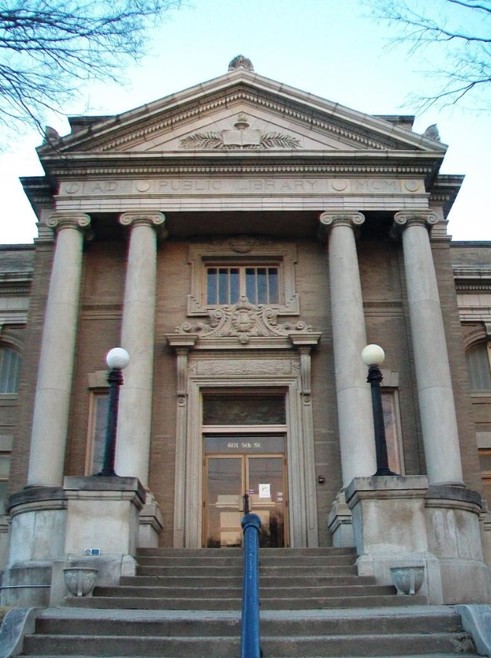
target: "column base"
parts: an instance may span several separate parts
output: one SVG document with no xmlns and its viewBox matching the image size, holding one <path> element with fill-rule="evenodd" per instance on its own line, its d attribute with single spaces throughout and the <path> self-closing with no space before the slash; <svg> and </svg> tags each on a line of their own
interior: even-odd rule
<svg viewBox="0 0 491 658">
<path fill-rule="evenodd" d="M 482 515 L 481 522 L 481 535 L 482 539 L 484 560 L 488 567 L 491 567 L 491 512 L 488 511 Z"/>
<path fill-rule="evenodd" d="M 346 502 L 345 491 L 340 491 L 333 502 L 328 517 L 328 528 L 333 538 L 333 546 L 337 548 L 344 547 L 352 547 L 355 545 L 354 540 L 352 520 L 352 513 Z"/>
<path fill-rule="evenodd" d="M 147 490 L 145 504 L 139 514 L 139 524 L 138 547 L 145 548 L 157 548 L 159 545 L 159 537 L 163 527 L 163 521 L 160 508 L 152 493 Z"/>
<path fill-rule="evenodd" d="M 97 584 L 110 586 L 118 584 L 121 576 L 134 574 L 136 570 L 135 556 L 138 543 L 139 524 L 137 519 L 145 501 L 145 490 L 136 477 L 65 477 L 64 488 L 34 487 L 25 489 L 11 497 L 9 509 L 12 521 L 9 561 L 3 577 L 1 604 L 17 606 L 44 606 L 60 604 L 67 594 L 62 570 L 67 566 L 90 566 L 98 569 Z"/>
<path fill-rule="evenodd" d="M 488 603 L 491 599 L 491 571 L 484 561 L 483 546 L 481 540 L 480 517 L 482 513 L 482 498 L 478 493 L 461 486 L 430 486 L 425 497 L 425 510 L 426 514 L 429 550 L 439 558 L 442 582 L 442 595 L 445 603 Z"/>
<path fill-rule="evenodd" d="M 53 560 L 63 558 L 66 522 L 66 512 L 67 502 L 64 490 L 60 487 L 27 487 L 9 497 L 8 510 L 11 519 L 9 556 L 2 580 L 2 589 L 0 601 L 2 605 L 19 607 L 28 606 L 48 606 Z"/>
<path fill-rule="evenodd" d="M 89 476 L 91 477 L 65 477 L 64 486 L 67 502 L 67 518 L 65 548 L 65 554 L 70 557 L 79 557 L 96 552 L 99 556 L 116 555 L 135 555 L 137 546 L 138 530 L 138 516 L 145 502 L 145 491 L 138 478 L 124 477 Z"/>
<path fill-rule="evenodd" d="M 425 576 L 421 591 L 431 604 L 477 603 L 489 602 L 491 595 L 491 573 L 483 560 L 480 537 L 479 518 L 481 511 L 479 495 L 463 487 L 448 487 L 428 488 L 427 478 L 423 476 L 355 478 L 346 490 L 346 499 L 353 516 L 354 539 L 358 554 L 357 567 L 360 575 L 373 575 L 379 584 L 392 584 L 390 568 L 405 566 L 425 566 Z"/>
</svg>

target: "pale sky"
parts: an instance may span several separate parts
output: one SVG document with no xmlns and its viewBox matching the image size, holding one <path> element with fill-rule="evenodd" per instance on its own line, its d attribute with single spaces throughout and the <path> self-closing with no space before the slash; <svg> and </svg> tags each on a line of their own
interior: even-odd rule
<svg viewBox="0 0 491 658">
<path fill-rule="evenodd" d="M 66 109 L 66 115 L 93 114 L 117 114 L 224 74 L 233 56 L 242 54 L 251 59 L 256 73 L 368 114 L 416 114 L 416 102 L 407 99 L 413 93 L 431 94 L 436 82 L 425 73 L 440 61 L 445 62 L 445 53 L 432 48 L 412 58 L 403 46 L 391 44 L 392 30 L 370 17 L 369 0 L 189 0 L 184 8 L 170 13 L 166 22 L 148 34 L 148 56 L 139 64 L 125 71 L 125 86 L 110 84 L 89 86 Z M 443 143 L 449 146 L 441 174 L 465 174 L 466 179 L 449 217 L 449 232 L 455 240 L 491 240 L 491 110 L 480 113 L 473 108 L 450 108 L 431 110 L 416 118 L 414 129 L 419 133 L 436 122 Z M 17 138 L 17 142 L 0 156 L 0 193 L 2 201 L 2 216 L 0 220 L 0 243 L 31 242 L 36 234 L 34 215 L 18 181 L 19 176 L 43 175 L 34 149 L 42 141 L 35 131 Z M 69 131 L 66 119 L 51 115 L 46 121 L 63 135 Z M 409 0 L 413 6 L 427 4 L 422 0 Z M 432 0 L 432 5 L 446 6 L 443 0 Z"/>
</svg>

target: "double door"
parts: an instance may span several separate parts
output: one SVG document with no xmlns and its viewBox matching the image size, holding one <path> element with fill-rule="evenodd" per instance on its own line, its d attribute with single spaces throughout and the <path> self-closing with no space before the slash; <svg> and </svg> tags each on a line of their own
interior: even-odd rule
<svg viewBox="0 0 491 658">
<path fill-rule="evenodd" d="M 261 547 L 282 547 L 288 545 L 286 462 L 284 454 L 243 454 L 206 454 L 205 459 L 205 473 L 203 546 L 208 547 L 236 547 L 242 545 L 242 535 L 241 520 L 244 514 L 244 494 L 248 495 L 249 511 L 258 515 L 261 520 L 260 543 Z M 233 445 L 235 450 L 236 442 L 228 442 Z"/>
</svg>

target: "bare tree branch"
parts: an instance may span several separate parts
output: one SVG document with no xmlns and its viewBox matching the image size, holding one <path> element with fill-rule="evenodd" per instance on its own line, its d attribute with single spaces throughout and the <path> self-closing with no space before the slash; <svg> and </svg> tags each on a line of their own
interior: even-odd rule
<svg viewBox="0 0 491 658">
<path fill-rule="evenodd" d="M 167 13 L 181 5 L 181 0 L 0 0 L 0 124 L 12 126 L 12 120 L 40 127 L 46 111 L 59 112 L 68 99 L 76 95 L 81 83 L 90 80 L 118 80 L 128 62 L 137 60 L 145 53 L 145 38 L 146 30 L 165 18 Z"/>
<path fill-rule="evenodd" d="M 410 54 L 414 55 L 424 50 L 427 55 L 436 54 L 436 48 L 445 48 L 444 54 L 447 65 L 444 69 L 436 67 L 428 72 L 439 84 L 434 94 L 427 96 L 420 95 L 418 99 L 419 109 L 424 110 L 433 105 L 449 105 L 461 102 L 465 97 L 475 106 L 484 100 L 487 110 L 491 109 L 489 99 L 484 97 L 491 91 L 491 0 L 434 0 L 419 5 L 412 0 L 370 0 L 370 6 L 375 17 L 396 27 L 400 34 L 392 40 L 396 43 L 407 45 Z"/>
</svg>

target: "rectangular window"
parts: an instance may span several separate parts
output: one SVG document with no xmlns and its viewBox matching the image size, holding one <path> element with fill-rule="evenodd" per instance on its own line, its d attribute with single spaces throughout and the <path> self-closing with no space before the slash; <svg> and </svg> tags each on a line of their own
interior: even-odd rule
<svg viewBox="0 0 491 658">
<path fill-rule="evenodd" d="M 245 267 L 246 285 L 246 295 L 249 301 L 254 304 L 274 304 L 278 303 L 278 267 Z"/>
<path fill-rule="evenodd" d="M 107 390 L 100 391 L 91 391 L 88 446 L 86 462 L 86 475 L 92 475 L 101 471 L 103 465 L 108 409 L 109 396 Z"/>
<path fill-rule="evenodd" d="M 279 304 L 279 267 L 275 265 L 263 265 L 259 266 L 251 265 L 237 266 L 206 266 L 207 292 L 207 305 L 230 305 L 238 303 L 239 299 L 245 296 L 251 304 Z"/>
<path fill-rule="evenodd" d="M 471 391 L 475 393 L 487 393 L 491 392 L 491 374 L 488 345 L 484 343 L 480 343 L 469 348 L 466 353 L 466 358 L 470 382 Z"/>
<path fill-rule="evenodd" d="M 0 435 L 0 518 L 6 513 L 5 509 L 8 496 L 7 492 L 10 469 L 12 445 L 13 440 L 11 435 Z"/>
<path fill-rule="evenodd" d="M 389 467 L 393 472 L 403 475 L 405 471 L 404 466 L 402 447 L 402 437 L 400 421 L 398 396 L 396 389 L 387 388 L 382 390 L 382 403 L 384 419 Z"/>
<path fill-rule="evenodd" d="M 481 475 L 483 486 L 483 495 L 487 502 L 489 507 L 491 507 L 491 449 L 480 449 L 479 452 L 479 456 L 481 471 Z"/>
<path fill-rule="evenodd" d="M 188 296 L 187 315 L 192 316 L 208 316 L 210 309 L 225 305 L 236 305 L 243 296 L 253 305 L 271 305 L 282 315 L 299 315 L 299 303 L 295 280 L 295 264 L 297 260 L 296 244 L 286 242 L 276 242 L 238 236 L 225 240 L 192 244 L 189 249 L 189 262 L 191 266 L 191 288 Z"/>
<path fill-rule="evenodd" d="M 229 395 L 209 394 L 204 397 L 203 404 L 203 424 L 216 426 L 227 425 L 282 425 L 286 423 L 285 404 L 284 395 L 277 395 L 265 394 L 260 396 L 246 395 Z"/>
<path fill-rule="evenodd" d="M 21 358 L 19 354 L 10 348 L 2 347 L 0 350 L 0 394 L 17 393 L 18 389 Z"/>
</svg>

